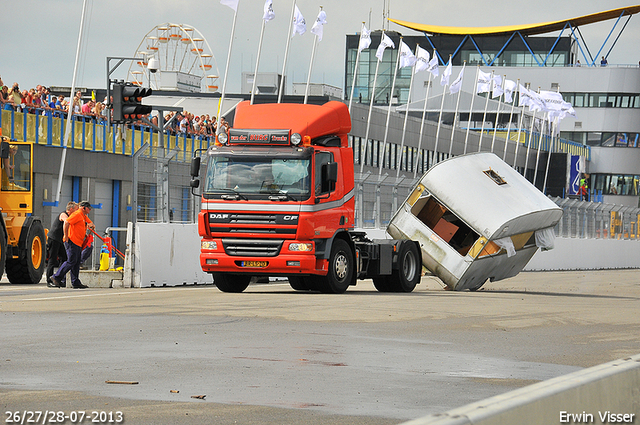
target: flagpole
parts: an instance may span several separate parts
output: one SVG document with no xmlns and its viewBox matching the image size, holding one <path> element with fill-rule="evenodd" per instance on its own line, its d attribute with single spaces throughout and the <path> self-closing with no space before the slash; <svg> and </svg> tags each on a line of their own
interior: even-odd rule
<svg viewBox="0 0 640 425">
<path fill-rule="evenodd" d="M 545 124 L 549 119 L 549 128 L 550 126 L 550 118 L 549 113 L 548 111 L 546 117 L 542 122 L 540 133 L 538 146 L 536 156 L 536 161 L 534 171 L 533 183 L 535 187 L 535 181 L 536 181 L 540 154 L 543 141 Z"/>
<path fill-rule="evenodd" d="M 381 175 L 383 167 L 386 150 L 390 116 L 391 111 L 391 107 L 393 99 L 393 95 L 395 88 L 396 81 L 398 68 L 401 55 L 400 48 L 398 50 L 396 62 L 394 72 L 394 76 L 392 82 L 391 92 L 389 97 L 389 101 L 386 120 L 385 127 L 385 132 L 383 141 L 382 160 L 382 164 L 379 163 L 379 175 Z M 402 37 L 400 37 L 399 47 L 402 42 Z M 400 167 L 398 167 L 398 175 L 400 170 Z M 400 152 L 402 156 L 402 147 Z M 401 160 L 400 163 L 401 166 Z"/>
<path fill-rule="evenodd" d="M 285 76 L 287 61 L 291 38 L 292 38 L 292 29 L 295 10 L 296 0 L 293 0 L 292 5 L 292 9 L 287 41 L 285 49 L 285 53 L 280 84 L 278 94 L 278 98 L 277 103 L 281 103 L 282 98 L 283 94 L 283 87 L 285 83 Z"/>
<path fill-rule="evenodd" d="M 72 81 L 69 108 L 65 130 L 64 138 L 64 142 L 60 166 L 56 196 L 56 206 L 59 202 L 62 189 L 64 169 L 66 161 L 66 157 L 71 131 L 73 124 L 73 104 L 77 73 L 78 64 L 80 56 L 82 41 L 84 21 L 87 1 L 83 0 L 83 5 L 78 39 Z M 107 100 L 111 103 L 110 99 Z"/>
<path fill-rule="evenodd" d="M 512 105 L 509 118 L 508 130 L 507 131 L 505 146 L 504 145 L 503 161 L 507 162 L 506 161 L 506 156 L 508 144 L 510 136 L 510 127 L 512 122 L 515 105 L 515 97 L 512 97 Z M 519 79 L 517 79 L 516 86 L 517 88 L 519 84 Z"/>
<path fill-rule="evenodd" d="M 456 104 L 453 121 L 452 126 L 451 134 L 449 152 L 448 151 L 449 158 L 452 154 L 452 147 L 453 143 L 455 126 L 458 113 L 459 109 L 459 105 L 461 93 L 462 91 L 461 86 L 458 91 L 458 94 Z M 466 60 L 464 60 L 463 63 L 463 67 L 461 71 L 463 74 L 466 64 Z M 461 84 L 462 86 L 462 81 Z"/>
<path fill-rule="evenodd" d="M 254 100 L 257 83 L 257 76 L 259 63 L 263 41 L 264 33 L 266 22 L 263 18 L 262 23 L 261 32 L 260 36 L 258 49 L 255 68 L 252 87 L 251 94 L 250 104 L 252 105 L 254 104 Z"/>
<path fill-rule="evenodd" d="M 439 114 L 439 118 L 437 127 L 435 144 L 434 149 L 434 154 L 436 158 L 436 164 L 438 161 L 437 162 L 438 154 L 438 150 L 439 134 L 441 126 L 443 109 L 444 105 L 446 90 L 449 84 L 448 83 L 443 86 L 443 91 L 442 95 L 441 106 Z M 449 63 L 451 63 L 452 58 L 450 54 Z M 444 77 L 444 73 L 443 71 L 443 75 Z"/>
<path fill-rule="evenodd" d="M 410 83 L 407 101 L 405 115 L 403 125 L 403 129 L 401 141 L 401 147 L 400 152 L 402 152 L 404 146 L 405 140 L 407 121 L 408 121 L 409 107 L 411 99 L 411 92 L 414 79 L 414 73 L 412 65 Z M 415 160 L 412 161 L 412 165 L 417 160 L 417 156 L 419 152 L 417 148 Z M 419 46 L 417 43 L 416 47 L 416 51 L 415 56 L 419 55 L 418 54 L 418 50 Z"/>
<path fill-rule="evenodd" d="M 528 164 L 529 157 L 532 139 L 534 123 L 535 123 L 536 110 L 534 110 L 530 129 L 529 140 L 527 145 L 527 149 L 525 161 L 525 165 L 523 173 L 523 175 L 526 179 L 526 171 Z"/>
<path fill-rule="evenodd" d="M 351 112 L 352 105 L 355 88 L 356 79 L 359 61 L 361 51 L 360 49 L 360 45 L 358 45 L 358 48 L 356 58 L 354 71 L 352 84 L 351 91 L 348 108 L 349 112 Z M 362 28 L 360 37 L 362 37 L 363 31 L 365 24 L 364 20 L 362 23 L 363 30 Z"/>
<path fill-rule="evenodd" d="M 547 180 L 550 164 L 550 160 L 554 145 L 555 137 L 555 133 L 557 132 L 557 128 L 559 124 L 558 119 L 559 121 L 558 117 L 556 117 L 552 133 L 551 144 L 548 157 L 547 162 L 544 180 L 543 183 L 543 188 L 542 192 L 545 193 Z"/>
<path fill-rule="evenodd" d="M 543 187 L 542 192 L 545 193 L 546 188 L 546 184 L 549 170 L 551 154 L 552 154 L 553 150 L 555 136 L 560 119 L 557 115 L 554 120 L 554 124 L 551 133 L 551 139 L 549 151 L 547 161 L 544 179 L 543 182 Z M 560 90 L 560 88 L 558 85 L 557 92 L 558 94 Z"/>
<path fill-rule="evenodd" d="M 519 122 L 518 129 L 516 144 L 515 148 L 513 168 L 516 169 L 517 167 L 517 158 L 518 150 L 520 143 L 520 139 L 522 130 L 524 123 L 525 110 L 526 106 L 527 105 L 523 104 Z M 521 95 L 520 84 L 518 84 L 518 95 L 519 101 Z"/>
<path fill-rule="evenodd" d="M 380 60 L 376 61 L 376 67 L 374 76 L 373 87 L 372 87 L 370 103 L 366 128 L 364 146 L 364 151 L 363 151 L 360 159 L 361 161 L 360 173 L 362 173 L 364 165 L 366 158 L 366 151 L 368 144 L 368 140 L 370 128 L 371 117 L 374 99 L 375 95 L 375 91 Z"/>
<path fill-rule="evenodd" d="M 425 118 L 430 89 L 433 75 L 430 71 L 429 76 L 426 93 L 423 107 L 421 125 L 419 134 L 420 136 L 418 146 L 419 151 L 421 151 L 422 142 L 424 131 Z M 416 167 L 414 173 L 414 179 L 417 175 L 418 166 L 416 162 Z M 423 161 L 424 163 L 424 158 Z"/>
<path fill-rule="evenodd" d="M 237 10 L 234 10 L 234 15 L 232 25 L 231 35 L 230 40 L 226 65 L 225 68 L 225 75 L 222 88 L 220 102 L 217 115 L 217 125 L 219 129 L 221 125 L 221 111 L 224 106 L 224 102 L 228 77 L 228 73 L 233 42 L 235 31 L 237 14 Z"/>
<path fill-rule="evenodd" d="M 476 68 L 475 87 L 475 88 L 472 93 L 472 98 L 470 103 L 470 107 L 468 123 L 466 131 L 463 154 L 466 154 L 467 152 L 468 139 L 470 128 L 472 117 L 474 100 L 476 96 L 477 92 L 478 82 L 478 73 L 480 66 L 479 64 Z"/>
<path fill-rule="evenodd" d="M 479 139 L 478 152 L 482 151 L 481 150 L 482 139 L 484 134 L 485 125 L 488 106 L 490 96 L 490 92 L 487 92 L 487 96 L 485 104 L 484 114 L 483 115 L 483 120 L 481 128 L 480 138 Z M 493 80 L 494 72 L 492 69 L 490 80 L 490 88 L 493 83 Z"/>
<path fill-rule="evenodd" d="M 499 119 L 500 110 L 501 110 L 502 101 L 500 101 L 500 97 L 504 97 L 504 88 L 506 79 L 506 75 L 504 75 L 501 88 L 503 92 L 498 98 L 498 104 L 494 126 L 494 130 L 492 138 L 491 148 L 491 152 L 494 153 L 495 140 L 496 138 L 497 127 Z"/>
<path fill-rule="evenodd" d="M 318 35 L 316 34 L 314 38 L 309 69 L 306 86 L 305 91 L 304 104 L 307 104 L 310 83 L 311 73 L 315 55 L 316 47 L 318 43 Z M 322 11 L 323 7 L 321 5 L 320 7 L 320 11 Z"/>
</svg>

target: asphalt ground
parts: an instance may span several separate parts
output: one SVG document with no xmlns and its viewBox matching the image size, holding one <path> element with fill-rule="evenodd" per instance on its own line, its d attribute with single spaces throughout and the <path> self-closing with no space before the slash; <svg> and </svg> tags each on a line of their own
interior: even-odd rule
<svg viewBox="0 0 640 425">
<path fill-rule="evenodd" d="M 32 412 L 64 412 L 66 423 L 110 422 L 117 423 L 117 411 L 128 424 L 301 424 L 392 424 L 457 407 L 579 369 L 640 353 L 640 270 L 524 273 L 507 280 L 488 284 L 476 293 L 444 291 L 437 278 L 425 276 L 412 294 L 379 294 L 368 280 L 340 295 L 294 292 L 286 282 L 251 286 L 242 294 L 222 294 L 213 285 L 135 289 L 55 289 L 43 285 L 16 285 L 0 282 L 0 403 L 6 424 Z"/>
</svg>

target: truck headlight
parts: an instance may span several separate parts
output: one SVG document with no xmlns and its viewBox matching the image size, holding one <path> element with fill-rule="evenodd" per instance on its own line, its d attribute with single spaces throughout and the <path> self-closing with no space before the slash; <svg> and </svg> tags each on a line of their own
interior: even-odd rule
<svg viewBox="0 0 640 425">
<path fill-rule="evenodd" d="M 289 246 L 289 251 L 302 252 L 308 252 L 313 251 L 313 244 L 311 243 L 291 243 Z"/>
<path fill-rule="evenodd" d="M 201 243 L 201 249 L 206 250 L 217 250 L 217 245 L 216 241 L 210 240 L 202 240 Z"/>
<path fill-rule="evenodd" d="M 300 134 L 299 133 L 295 133 L 291 135 L 291 143 L 293 146 L 297 146 L 302 142 L 302 138 Z"/>
</svg>

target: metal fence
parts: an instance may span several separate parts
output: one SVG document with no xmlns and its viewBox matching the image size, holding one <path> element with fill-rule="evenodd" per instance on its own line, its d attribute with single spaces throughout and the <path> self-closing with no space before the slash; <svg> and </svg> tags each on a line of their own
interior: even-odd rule
<svg viewBox="0 0 640 425">
<path fill-rule="evenodd" d="M 587 238 L 610 239 L 640 240 L 640 230 L 638 225 L 640 221 L 640 208 L 611 204 L 583 201 L 567 198 L 551 198 L 556 204 L 562 208 L 564 213 L 555 230 L 557 236 L 568 238 Z"/>
<path fill-rule="evenodd" d="M 133 156 L 134 166 L 134 203 L 137 221 L 152 222 L 196 222 L 201 200 L 196 196 L 191 195 L 189 161 L 196 149 L 206 148 L 213 142 L 212 138 L 200 136 L 174 136 L 164 135 L 164 141 L 147 127 L 132 127 L 116 126 L 108 128 L 103 122 L 74 120 L 70 148 Z M 567 198 L 551 198 L 555 203 L 563 208 L 564 214 L 556 229 L 556 234 L 561 237 L 574 238 L 603 238 L 640 240 L 640 208 L 583 201 Z M 394 177 L 369 172 L 355 175 L 355 227 L 385 229 L 394 213 L 419 179 L 402 175 Z M 66 121 L 49 111 L 36 110 L 31 113 L 2 110 L 0 114 L 0 122 L 5 134 L 16 140 L 33 140 L 39 145 L 62 146 Z"/>
<path fill-rule="evenodd" d="M 640 240 L 640 208 L 586 201 L 576 199 L 555 197 L 550 199 L 563 209 L 563 217 L 556 227 L 555 232 L 557 236 L 567 238 L 602 239 L 606 238 L 613 239 Z M 355 226 L 359 228 L 385 229 L 395 211 L 405 200 L 412 188 L 419 180 L 402 176 L 398 178 L 393 178 L 386 175 L 381 176 L 367 173 L 362 175 L 356 175 L 356 213 Z"/>
<path fill-rule="evenodd" d="M 200 209 L 200 198 L 192 195 L 190 185 L 190 163 L 179 149 L 166 149 L 155 147 L 144 146 L 133 156 L 134 166 L 133 184 L 134 188 L 134 207 L 137 212 L 135 220 L 141 222 L 192 223 L 197 221 L 197 214 Z"/>
</svg>

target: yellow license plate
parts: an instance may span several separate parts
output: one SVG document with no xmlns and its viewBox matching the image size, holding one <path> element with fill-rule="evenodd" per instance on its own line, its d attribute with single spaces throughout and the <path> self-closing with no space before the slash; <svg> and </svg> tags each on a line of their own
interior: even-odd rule
<svg viewBox="0 0 640 425">
<path fill-rule="evenodd" d="M 242 267 L 266 267 L 268 266 L 268 262 L 266 261 L 243 261 L 241 264 Z"/>
</svg>

